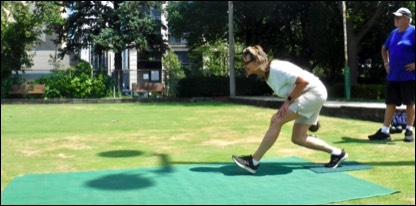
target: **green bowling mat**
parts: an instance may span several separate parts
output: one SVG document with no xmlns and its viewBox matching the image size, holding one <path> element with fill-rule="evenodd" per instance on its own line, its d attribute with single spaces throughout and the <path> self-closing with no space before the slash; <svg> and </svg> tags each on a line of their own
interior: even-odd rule
<svg viewBox="0 0 416 206">
<path fill-rule="evenodd" d="M 31 174 L 15 177 L 7 186 L 1 194 L 1 204 L 81 204 L 85 205 L 94 204 L 182 204 L 194 204 L 198 205 L 213 204 L 234 204 L 238 205 L 255 204 L 288 204 L 292 205 L 307 204 L 325 204 L 361 198 L 393 194 L 395 190 L 383 187 L 354 177 L 345 173 L 339 172 L 317 173 L 303 166 L 307 161 L 294 157 L 270 159 L 264 159 L 255 176 L 235 165 L 230 156 L 230 161 L 225 163 L 199 164 L 179 164 L 166 167 L 156 167 L 98 171 L 44 174 Z"/>
<path fill-rule="evenodd" d="M 372 169 L 372 167 L 368 165 L 362 164 L 355 161 L 344 161 L 336 168 L 330 168 L 324 167 L 324 163 L 308 163 L 302 164 L 302 166 L 308 168 L 317 173 L 337 172 L 349 171 L 358 170 Z"/>
</svg>

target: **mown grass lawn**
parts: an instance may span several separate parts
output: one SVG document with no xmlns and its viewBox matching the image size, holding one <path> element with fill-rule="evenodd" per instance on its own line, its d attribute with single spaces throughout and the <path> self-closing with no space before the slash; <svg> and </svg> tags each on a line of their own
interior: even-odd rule
<svg viewBox="0 0 416 206">
<path fill-rule="evenodd" d="M 249 154 L 254 152 L 268 127 L 270 117 L 276 110 L 272 109 L 218 102 L 200 102 L 198 103 L 135 103 L 113 104 L 95 104 L 1 105 L 1 185 L 2 191 L 13 178 L 19 175 L 29 174 L 119 169 L 180 164 L 232 161 L 231 154 Z M 401 192 L 390 195 L 343 202 L 336 204 L 352 204 L 356 205 L 367 204 L 375 205 L 382 204 L 398 204 L 415 205 L 415 144 L 402 142 L 403 134 L 393 134 L 393 142 L 367 141 L 367 135 L 376 131 L 381 123 L 331 117 L 321 116 L 322 127 L 316 134 L 330 144 L 346 149 L 350 156 L 348 160 L 355 161 L 373 166 L 374 169 L 348 172 L 351 175 Z M 299 147 L 290 142 L 291 124 L 285 126 L 277 142 L 264 158 L 295 156 L 314 162 L 327 162 L 329 158 L 328 154 Z"/>
</svg>

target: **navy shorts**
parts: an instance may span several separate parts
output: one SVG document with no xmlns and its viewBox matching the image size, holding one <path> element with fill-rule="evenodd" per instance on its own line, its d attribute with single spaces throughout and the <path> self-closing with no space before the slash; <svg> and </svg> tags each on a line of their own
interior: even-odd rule
<svg viewBox="0 0 416 206">
<path fill-rule="evenodd" d="M 402 104 L 407 105 L 415 104 L 415 83 L 416 81 L 412 80 L 410 81 L 405 81 L 401 82 L 393 81 L 387 81 L 385 88 L 385 103 L 388 104 L 394 104 L 398 106 L 401 106 Z"/>
</svg>

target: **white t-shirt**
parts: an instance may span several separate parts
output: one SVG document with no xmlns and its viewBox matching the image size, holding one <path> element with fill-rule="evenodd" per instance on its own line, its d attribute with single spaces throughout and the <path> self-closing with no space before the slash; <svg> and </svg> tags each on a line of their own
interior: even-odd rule
<svg viewBox="0 0 416 206">
<path fill-rule="evenodd" d="M 270 65 L 270 69 L 269 76 L 266 82 L 271 88 L 277 96 L 285 98 L 291 93 L 294 88 L 297 77 L 300 77 L 308 81 L 309 83 L 304 91 L 307 91 L 313 88 L 321 88 L 323 85 L 319 78 L 307 71 L 299 67 L 294 64 L 287 61 L 273 60 Z"/>
</svg>

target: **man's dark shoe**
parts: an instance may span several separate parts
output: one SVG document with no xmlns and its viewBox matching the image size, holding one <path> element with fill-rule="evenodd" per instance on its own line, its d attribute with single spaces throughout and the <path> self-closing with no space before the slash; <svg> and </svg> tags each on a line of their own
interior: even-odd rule
<svg viewBox="0 0 416 206">
<path fill-rule="evenodd" d="M 253 174 L 255 174 L 257 169 L 259 165 L 255 166 L 254 167 L 252 155 L 244 156 L 239 156 L 233 155 L 232 158 L 237 165 L 242 168 L 247 170 L 248 171 Z"/>
<path fill-rule="evenodd" d="M 342 151 L 340 155 L 331 155 L 330 162 L 324 165 L 325 167 L 334 168 L 338 167 L 339 164 L 343 161 L 348 158 L 348 154 L 346 153 L 345 152 L 343 148 Z"/>
<path fill-rule="evenodd" d="M 370 135 L 367 137 L 371 140 L 391 140 L 391 138 L 390 134 L 386 134 L 381 131 L 381 129 L 379 129 L 375 134 L 371 135 Z"/>
<path fill-rule="evenodd" d="M 412 142 L 414 141 L 413 132 L 410 130 L 406 129 L 405 133 L 404 142 Z"/>
</svg>

